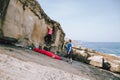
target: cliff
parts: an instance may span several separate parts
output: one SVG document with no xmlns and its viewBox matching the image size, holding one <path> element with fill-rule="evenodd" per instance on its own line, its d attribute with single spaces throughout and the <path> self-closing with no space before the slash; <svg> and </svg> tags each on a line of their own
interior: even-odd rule
<svg viewBox="0 0 120 80">
<path fill-rule="evenodd" d="M 1 41 L 5 41 L 16 45 L 18 46 L 25 47 L 31 46 L 40 47 L 44 48 L 45 44 L 44 38 L 47 34 L 48 30 L 47 26 L 48 27 L 52 25 L 54 29 L 53 40 L 52 39 L 51 49 L 56 49 L 56 51 L 61 51 L 62 46 L 64 42 L 64 38 L 65 34 L 61 27 L 59 23 L 53 20 L 48 17 L 39 4 L 36 0 L 0 0 L 1 1 L 0 4 L 0 39 Z"/>
</svg>

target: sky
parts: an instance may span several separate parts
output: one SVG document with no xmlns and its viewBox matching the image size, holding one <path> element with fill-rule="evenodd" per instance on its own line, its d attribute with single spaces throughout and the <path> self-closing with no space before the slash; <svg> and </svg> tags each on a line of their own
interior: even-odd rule
<svg viewBox="0 0 120 80">
<path fill-rule="evenodd" d="M 59 22 L 65 33 L 67 38 L 69 38 L 73 40 L 79 40 L 93 42 L 120 42 L 120 0 L 38 0 L 41 6 L 44 11 L 51 19 L 56 21 Z"/>
</svg>

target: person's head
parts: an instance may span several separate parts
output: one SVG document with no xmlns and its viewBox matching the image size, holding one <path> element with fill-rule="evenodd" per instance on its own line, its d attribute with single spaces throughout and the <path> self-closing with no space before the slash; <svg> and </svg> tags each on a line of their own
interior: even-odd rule
<svg viewBox="0 0 120 80">
<path fill-rule="evenodd" d="M 72 42 L 70 38 L 69 41 L 70 42 Z"/>
</svg>

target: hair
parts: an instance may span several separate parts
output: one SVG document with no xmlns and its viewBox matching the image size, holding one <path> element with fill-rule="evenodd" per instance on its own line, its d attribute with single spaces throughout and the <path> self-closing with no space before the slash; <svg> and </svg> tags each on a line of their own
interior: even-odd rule
<svg viewBox="0 0 120 80">
<path fill-rule="evenodd" d="M 70 42 L 72 42 L 70 38 L 69 41 Z"/>
</svg>

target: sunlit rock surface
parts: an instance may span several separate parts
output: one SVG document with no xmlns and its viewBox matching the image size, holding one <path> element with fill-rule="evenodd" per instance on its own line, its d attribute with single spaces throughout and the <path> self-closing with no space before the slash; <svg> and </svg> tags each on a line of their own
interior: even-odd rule
<svg viewBox="0 0 120 80">
<path fill-rule="evenodd" d="M 16 44 L 16 46 L 26 47 L 29 46 L 33 46 L 37 47 L 44 46 L 45 44 L 44 37 L 47 35 L 48 29 L 47 27 L 49 26 L 53 26 L 54 28 L 54 32 L 52 38 L 53 38 L 51 43 L 52 43 L 57 50 L 57 51 L 61 51 L 62 46 L 64 42 L 64 38 L 65 34 L 61 27 L 59 23 L 53 20 L 49 17 L 46 14 L 39 4 L 36 0 L 0 0 L 2 1 L 0 11 L 1 16 L 0 17 L 0 40 L 11 42 L 11 43 Z M 4 8 L 5 7 L 7 8 Z"/>
<path fill-rule="evenodd" d="M 73 61 L 73 63 L 71 64 L 68 63 L 63 60 L 59 60 L 53 59 L 45 55 L 38 53 L 34 52 L 34 51 L 22 48 L 14 47 L 16 46 L 6 45 L 1 45 L 0 43 L 0 80 L 120 80 L 120 75 L 118 74 L 113 73 L 102 69 L 97 68 L 93 66 L 82 63 L 81 62 Z"/>
</svg>

